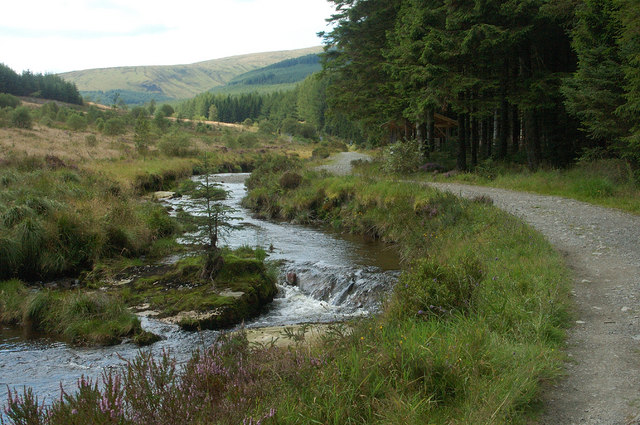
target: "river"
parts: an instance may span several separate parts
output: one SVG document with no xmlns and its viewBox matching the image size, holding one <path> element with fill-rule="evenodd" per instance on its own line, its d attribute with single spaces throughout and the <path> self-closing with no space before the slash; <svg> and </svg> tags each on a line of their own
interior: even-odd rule
<svg viewBox="0 0 640 425">
<path fill-rule="evenodd" d="M 233 214 L 239 218 L 233 223 L 242 227 L 226 236 L 224 244 L 231 247 L 258 246 L 269 250 L 269 260 L 282 260 L 279 293 L 264 314 L 244 325 L 248 328 L 337 321 L 375 312 L 398 277 L 399 261 L 394 250 L 385 244 L 360 237 L 341 234 L 328 229 L 255 219 L 240 203 L 246 192 L 243 181 L 249 174 L 219 175 L 213 177 L 229 194 L 225 203 L 237 211 Z M 20 389 L 24 386 L 33 388 L 40 400 L 49 403 L 60 395 L 60 385 L 72 392 L 76 382 L 82 375 L 98 378 L 102 371 L 121 367 L 125 360 L 134 358 L 140 349 L 128 342 L 112 347 L 76 347 L 44 337 L 0 325 L 0 406 L 5 404 L 7 387 Z M 162 336 L 163 340 L 145 349 L 158 354 L 167 349 L 180 362 L 187 360 L 194 349 L 212 344 L 220 333 L 216 331 L 184 332 L 175 325 L 168 324 L 146 317 L 140 317 L 143 328 Z M 174 212 L 180 207 L 190 212 L 195 206 L 187 196 L 162 202 Z M 286 273 L 296 273 L 298 284 L 294 287 L 286 282 Z"/>
</svg>

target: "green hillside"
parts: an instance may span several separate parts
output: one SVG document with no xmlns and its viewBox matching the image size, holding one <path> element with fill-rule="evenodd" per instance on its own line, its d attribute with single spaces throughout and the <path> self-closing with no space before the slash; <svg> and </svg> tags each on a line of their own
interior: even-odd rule
<svg viewBox="0 0 640 425">
<path fill-rule="evenodd" d="M 119 91 L 122 99 L 128 103 L 138 103 L 135 98 L 146 98 L 142 94 L 158 95 L 157 99 L 182 99 L 189 98 L 213 88 L 225 85 L 239 75 L 286 60 L 320 52 L 323 48 L 319 47 L 293 50 L 251 54 L 218 59 L 186 65 L 152 66 L 139 66 L 95 69 L 76 71 L 65 73 L 59 75 L 66 80 L 76 84 L 81 93 L 93 92 L 93 96 L 100 92 Z"/>
<path fill-rule="evenodd" d="M 212 88 L 211 92 L 219 94 L 267 93 L 278 91 L 284 91 L 293 89 L 297 83 L 301 82 L 310 75 L 321 70 L 322 68 L 318 54 L 314 53 L 303 56 L 286 60 L 236 76 L 230 82 L 223 86 Z"/>
</svg>

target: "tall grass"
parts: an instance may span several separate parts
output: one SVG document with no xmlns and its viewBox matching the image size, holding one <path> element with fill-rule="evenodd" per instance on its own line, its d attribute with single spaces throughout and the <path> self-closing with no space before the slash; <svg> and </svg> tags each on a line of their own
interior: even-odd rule
<svg viewBox="0 0 640 425">
<path fill-rule="evenodd" d="M 89 293 L 78 291 L 64 291 L 46 290 L 34 291 L 17 280 L 0 282 L 0 322 L 23 326 L 59 337 L 73 344 L 102 345 L 118 344 L 124 337 L 134 337 L 143 333 L 138 318 L 128 310 L 120 300 L 102 293 Z"/>
<path fill-rule="evenodd" d="M 266 173 L 254 177 L 265 182 L 250 192 L 246 204 L 275 217 L 308 222 L 324 222 L 349 231 L 368 234 L 397 244 L 405 260 L 405 269 L 382 314 L 355 326 L 352 335 L 331 344 L 328 364 L 301 389 L 283 382 L 278 398 L 278 419 L 286 423 L 335 423 L 526 423 L 539 394 L 541 383 L 558 375 L 562 356 L 557 350 L 561 346 L 568 317 L 567 272 L 559 256 L 540 235 L 516 219 L 481 201 L 467 201 L 415 185 L 361 178 L 326 178 L 307 172 L 300 187 L 292 191 L 277 185 L 278 172 L 272 178 Z M 274 197 L 264 199 L 261 190 L 265 187 L 275 188 Z"/>
<path fill-rule="evenodd" d="M 64 166 L 52 169 L 40 159 L 27 157 L 9 162 L 0 173 L 0 181 L 3 187 L 0 196 L 0 280 L 15 277 L 27 280 L 40 280 L 73 275 L 90 268 L 98 259 L 115 255 L 138 256 L 148 251 L 154 241 L 173 235 L 179 230 L 177 225 L 158 204 L 136 202 L 128 190 L 114 181 L 86 171 Z"/>
</svg>

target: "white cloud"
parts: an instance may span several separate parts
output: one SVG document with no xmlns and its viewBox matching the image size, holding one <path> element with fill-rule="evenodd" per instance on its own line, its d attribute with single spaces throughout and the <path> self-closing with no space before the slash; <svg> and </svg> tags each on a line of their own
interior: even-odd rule
<svg viewBox="0 0 640 425">
<path fill-rule="evenodd" d="M 90 0 L 23 0 L 4 5 L 0 20 L 0 61 L 19 72 L 26 69 L 36 72 L 59 72 L 99 67 L 190 63 L 233 55 L 275 50 L 283 50 L 313 46 L 322 43 L 315 33 L 326 29 L 325 19 L 331 15 L 332 9 L 327 0 L 184 0 L 177 3 L 158 0 Z"/>
</svg>

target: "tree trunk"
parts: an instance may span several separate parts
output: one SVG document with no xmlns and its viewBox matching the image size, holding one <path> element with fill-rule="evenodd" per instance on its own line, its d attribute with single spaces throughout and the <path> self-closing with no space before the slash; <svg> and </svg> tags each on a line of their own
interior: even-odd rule
<svg viewBox="0 0 640 425">
<path fill-rule="evenodd" d="M 499 113 L 497 108 L 494 112 L 493 121 L 493 126 L 492 143 L 493 147 L 498 145 L 499 131 Z"/>
<path fill-rule="evenodd" d="M 475 168 L 478 164 L 478 158 L 479 136 L 478 126 L 479 122 L 477 118 L 473 117 L 470 124 L 471 128 L 471 166 Z"/>
<path fill-rule="evenodd" d="M 525 143 L 527 155 L 527 161 L 528 167 L 531 171 L 535 171 L 539 168 L 540 152 L 540 142 L 535 110 L 526 110 L 524 113 L 525 139 Z"/>
<path fill-rule="evenodd" d="M 503 159 L 507 157 L 508 151 L 508 140 L 509 118 L 509 105 L 505 98 L 503 97 L 500 104 L 500 108 L 499 117 L 500 121 L 499 128 L 499 138 L 497 148 L 497 159 Z"/>
<path fill-rule="evenodd" d="M 458 129 L 458 138 L 457 161 L 457 169 L 461 171 L 467 171 L 466 151 L 467 139 L 466 141 L 467 133 L 467 127 L 466 129 L 467 118 L 466 114 L 459 114 L 458 117 L 459 128 Z"/>
<path fill-rule="evenodd" d="M 428 156 L 428 147 L 427 142 L 425 138 L 425 124 L 421 121 L 416 122 L 416 140 L 419 144 L 423 158 L 426 160 Z"/>
<path fill-rule="evenodd" d="M 487 118 L 482 121 L 482 145 L 484 153 L 484 158 L 490 158 L 492 153 L 492 143 L 490 135 L 491 125 L 491 119 Z"/>
<path fill-rule="evenodd" d="M 435 125 L 434 112 L 432 108 L 427 111 L 426 122 L 426 141 L 430 151 L 434 151 L 435 147 Z"/>
<path fill-rule="evenodd" d="M 513 105 L 511 109 L 511 135 L 512 151 L 515 155 L 519 150 L 520 138 L 520 131 L 521 131 L 519 110 L 517 105 Z"/>
</svg>

